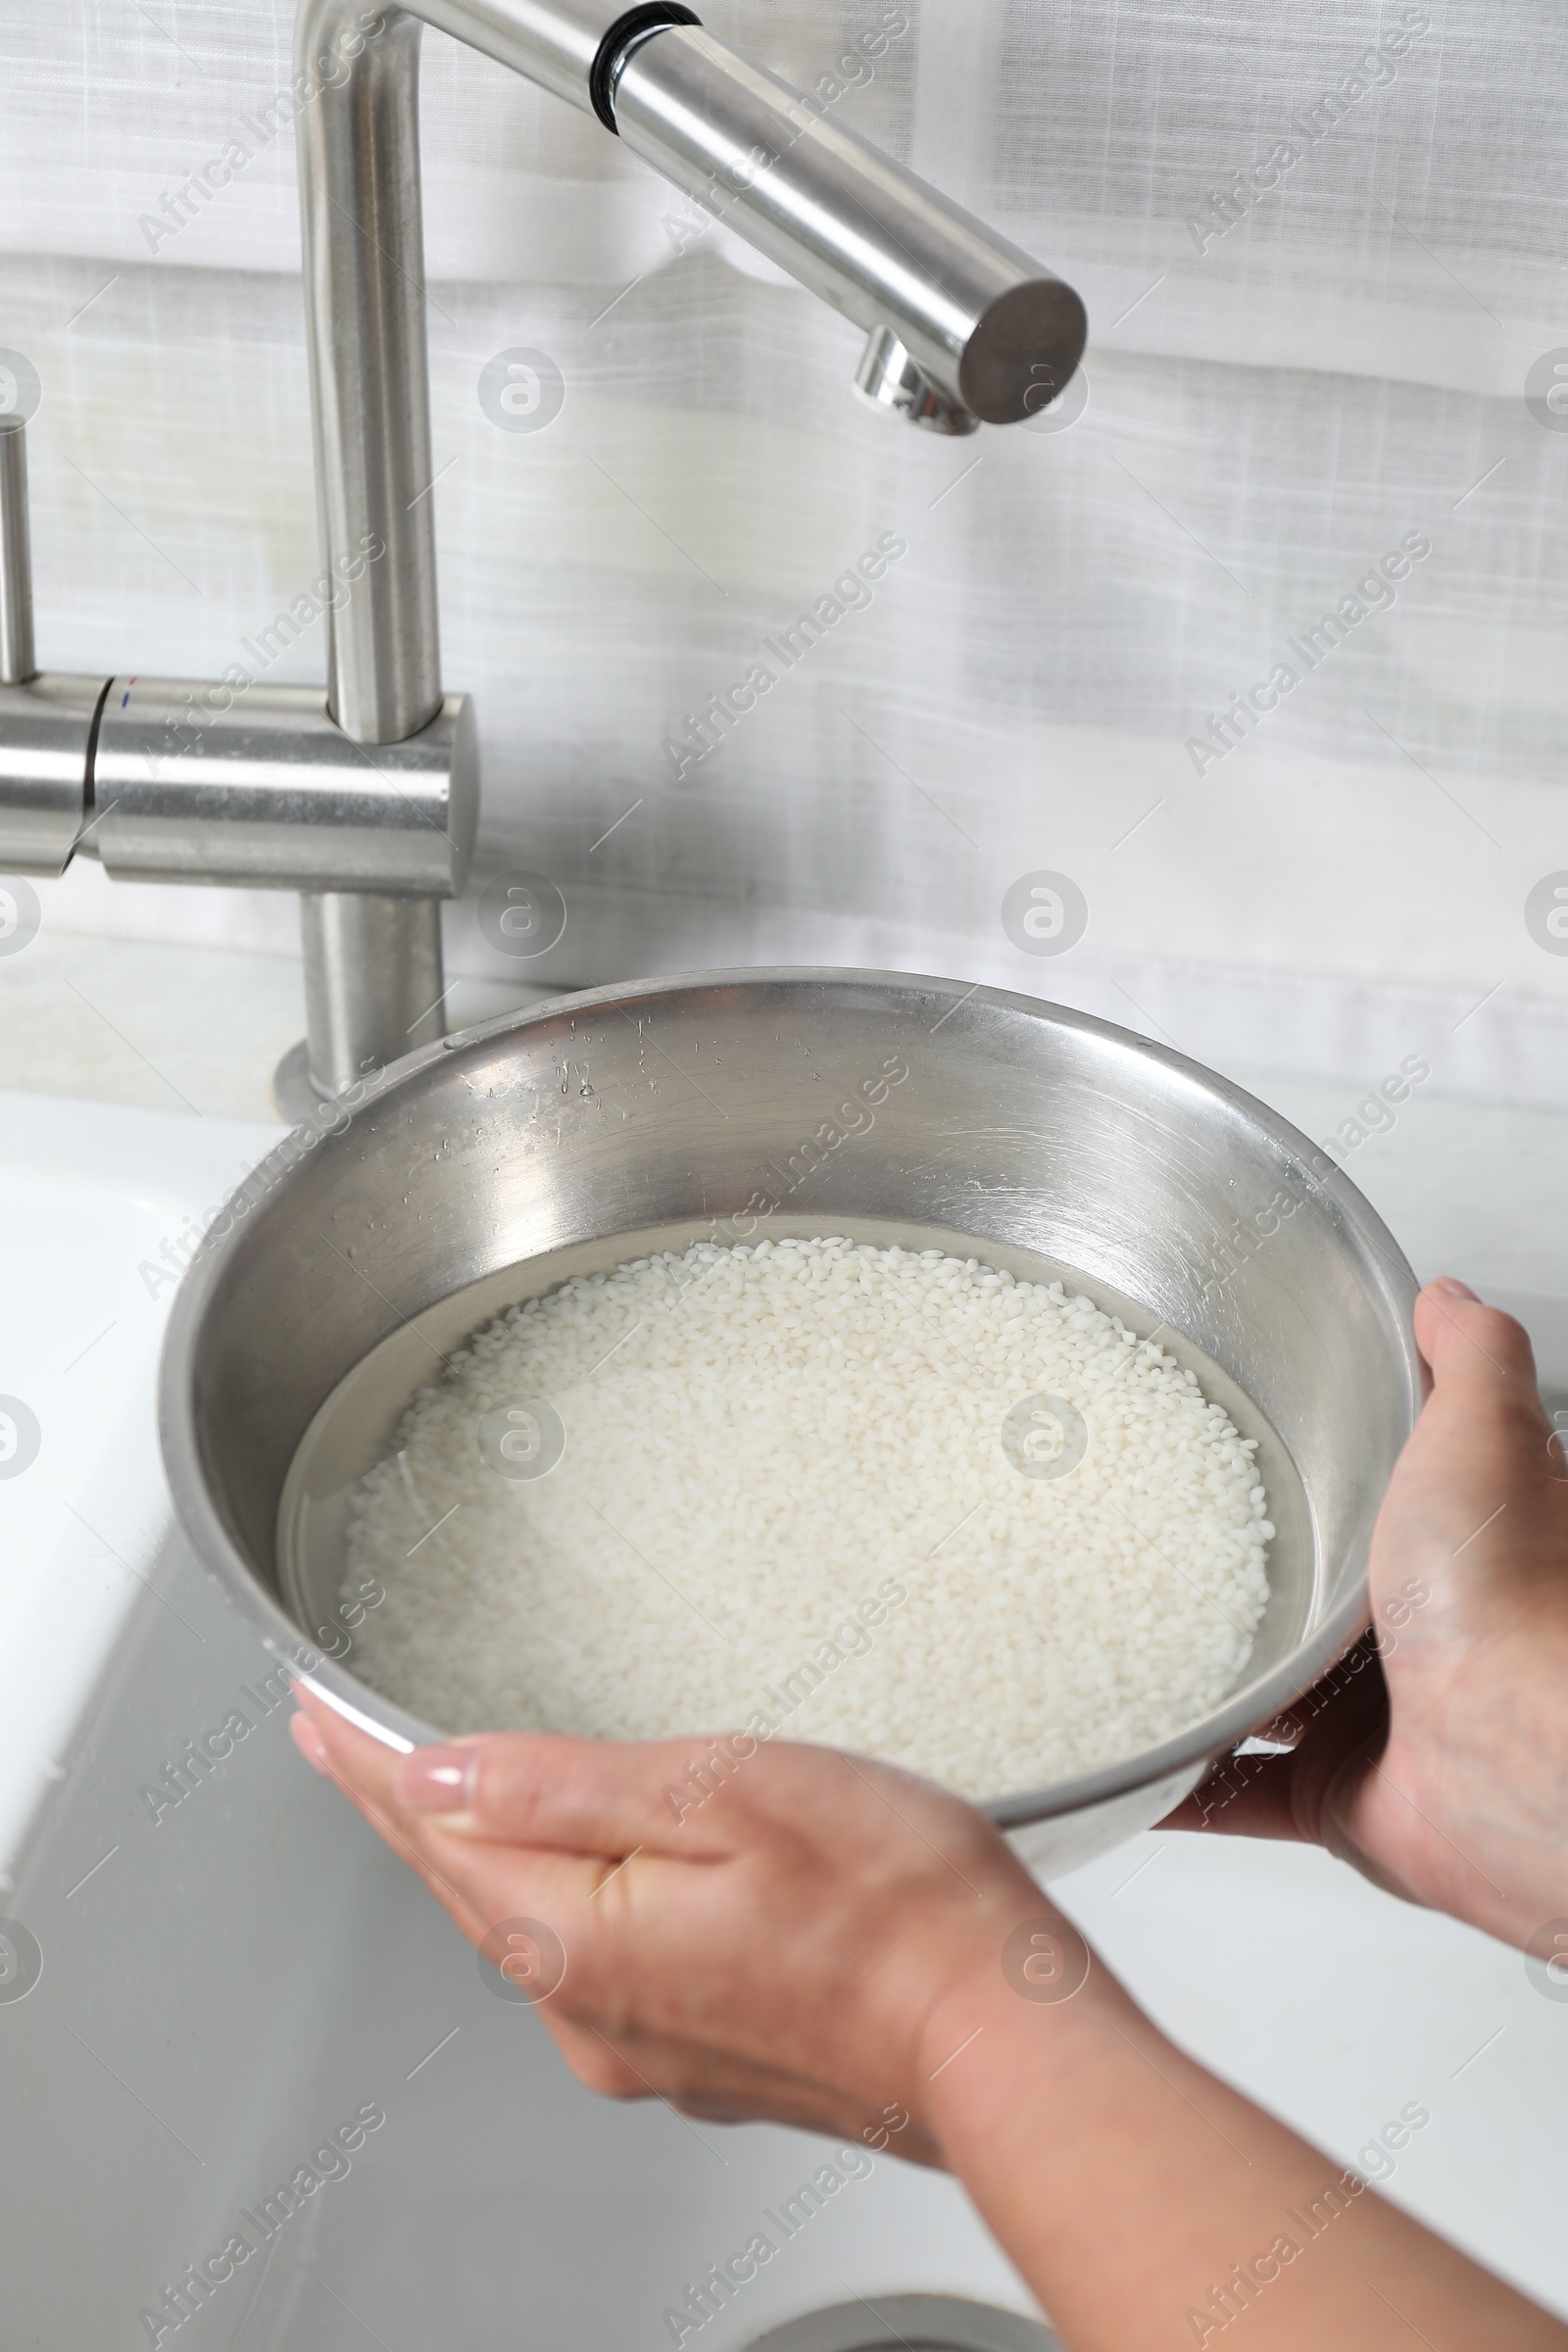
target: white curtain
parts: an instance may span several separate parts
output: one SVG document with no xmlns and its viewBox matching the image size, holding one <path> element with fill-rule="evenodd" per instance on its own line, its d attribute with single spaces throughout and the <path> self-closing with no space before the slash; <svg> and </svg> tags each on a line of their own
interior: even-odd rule
<svg viewBox="0 0 1568 2352">
<path fill-rule="evenodd" d="M 1087 404 L 1072 421 L 944 442 L 881 418 L 851 395 L 856 333 L 721 231 L 686 236 L 668 191 L 593 122 L 430 33 L 423 81 L 429 322 L 446 683 L 477 696 L 485 747 L 484 866 L 546 872 L 567 896 L 567 935 L 535 976 L 574 983 L 719 961 L 858 961 L 945 970 L 1083 1004 L 1212 1059 L 1338 1071 L 1434 1054 L 1446 1084 L 1507 1102 L 1560 1101 L 1568 962 L 1526 924 L 1529 893 L 1568 862 L 1565 494 L 1568 384 L 1568 49 L 1551 0 L 1155 6 L 1149 0 L 721 0 L 706 21 L 806 86 L 838 84 L 834 108 L 1079 285 L 1091 312 Z M 289 8 L 174 0 L 0 0 L 0 346 L 24 353 L 42 383 L 31 442 L 40 658 L 51 666 L 217 676 L 317 571 L 291 134 L 268 132 L 291 71 Z M 83 865 L 51 892 L 57 921 L 292 945 L 290 902 L 114 886 Z M 739 677 L 868 550 L 895 539 L 907 549 L 708 757 L 684 759 L 687 714 Z M 1090 907 L 1082 942 L 1057 958 L 1024 955 L 1000 919 L 1008 886 L 1040 869 L 1072 876 Z M 476 394 L 485 362 L 513 347 L 547 353 L 565 381 L 562 414 L 540 433 L 499 430 Z M 190 172 L 228 153 L 232 179 L 202 206 L 178 195 Z M 323 675 L 321 636 L 308 630 L 269 675 Z M 476 971 L 489 955 L 460 907 L 450 953 Z"/>
</svg>

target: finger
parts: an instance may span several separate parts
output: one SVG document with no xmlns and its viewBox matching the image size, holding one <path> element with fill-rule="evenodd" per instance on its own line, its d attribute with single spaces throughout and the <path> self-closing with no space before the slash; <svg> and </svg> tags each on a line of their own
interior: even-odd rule
<svg viewBox="0 0 1568 2352">
<path fill-rule="evenodd" d="M 573 1916 L 603 1876 L 601 1865 L 581 1857 L 532 1855 L 524 1848 L 496 1847 L 451 1835 L 448 1823 L 402 1807 L 397 1788 L 398 1753 L 349 1723 L 313 1693 L 297 1689 L 303 1714 L 291 1720 L 291 1730 L 306 1758 L 331 1779 L 381 1838 L 418 1875 L 469 1940 L 477 1946 L 500 1922 L 524 1917 L 539 1920 L 561 1935 L 560 1919 Z"/>
<path fill-rule="evenodd" d="M 1282 1721 L 1301 1726 L 1299 1743 L 1286 1755 L 1241 1755 L 1224 1758 L 1206 1782 L 1158 1825 L 1162 1829 L 1320 1843 L 1325 1841 L 1325 1800 L 1348 1768 L 1381 1753 L 1388 1738 L 1389 1700 L 1374 1635 L 1368 1635 Z"/>
<path fill-rule="evenodd" d="M 295 1697 L 323 1750 L 326 1770 L 392 1842 L 413 1843 L 426 1859 L 432 1850 L 426 1828 L 519 1845 L 544 1844 L 576 1853 L 592 1850 L 618 1860 L 628 1849 L 609 1840 L 595 1846 L 578 1837 L 529 1838 L 523 1803 L 512 1801 L 512 1790 L 523 1795 L 532 1788 L 559 1789 L 558 1811 L 568 1813 L 571 1776 L 602 1751 L 612 1758 L 637 1752 L 597 1742 L 560 1740 L 550 1735 L 471 1736 L 400 1753 L 354 1725 L 318 1694 L 296 1683 Z M 560 1751 L 534 1762 L 538 1751 Z M 317 1761 L 296 1735 L 309 1761 Z"/>
<path fill-rule="evenodd" d="M 710 1859 L 733 1850 L 733 1808 L 708 1802 L 733 1786 L 757 1752 L 759 1742 L 739 1736 L 655 1742 L 617 1742 L 531 1733 L 507 1734 L 416 1750 L 400 1760 L 395 1777 L 395 1795 L 404 1808 L 439 1816 L 450 1830 L 475 1838 L 618 1859 L 635 1851 L 660 1852 L 689 1860 Z"/>
<path fill-rule="evenodd" d="M 478 1942 L 489 1925 L 450 1878 L 441 1872 L 416 1839 L 399 1821 L 395 1807 L 353 1776 L 355 1768 L 373 1777 L 374 1756 L 357 1751 L 356 1741 L 386 1756 L 383 1744 L 348 1725 L 331 1709 L 296 1686 L 296 1697 L 311 1709 L 290 1719 L 290 1732 L 305 1760 L 334 1784 L 390 1847 L 413 1868 L 469 1939 Z M 418 1823 L 410 1826 L 416 1834 Z"/>
<path fill-rule="evenodd" d="M 1429 1286 L 1416 1304 L 1416 1335 L 1433 1367 L 1434 1386 L 1389 1488 L 1372 1544 L 1371 1581 L 1376 1613 L 1387 1620 L 1396 1587 L 1413 1565 L 1441 1595 L 1442 1608 L 1494 1592 L 1498 1582 L 1540 1577 L 1560 1585 L 1568 1494 L 1537 1386 L 1533 1350 L 1522 1325 L 1446 1282 Z M 1424 1599 L 1407 1635 L 1413 1654 L 1437 1638 L 1442 1611 L 1424 1612 Z"/>
<path fill-rule="evenodd" d="M 1223 1760 L 1205 1782 L 1154 1826 L 1158 1832 L 1202 1832 L 1278 1840 L 1300 1840 L 1291 1801 L 1291 1784 L 1295 1757 L 1231 1757 Z"/>
<path fill-rule="evenodd" d="M 888 2104 L 879 2100 L 863 2101 L 842 2086 L 683 2037 L 649 2034 L 626 2029 L 612 2032 L 590 2019 L 574 2017 L 560 2004 L 543 2009 L 543 2020 L 576 2078 L 600 2094 L 625 2099 L 656 2097 L 686 2118 L 724 2124 L 768 2121 L 910 2157 L 913 2161 L 941 2163 L 934 2146 L 905 2117 L 896 2141 L 887 2122 Z"/>
<path fill-rule="evenodd" d="M 694 1819 L 710 1798 L 726 1788 L 760 1743 L 743 1735 L 727 1735 L 659 1742 L 618 1742 L 570 1739 L 548 1733 L 468 1735 L 400 1754 L 346 1721 L 330 1703 L 296 1682 L 295 1698 L 326 1742 L 335 1770 L 383 1807 L 408 1816 L 432 1816 L 459 1834 L 618 1859 L 635 1849 L 663 1850 L 690 1858 L 731 1850 L 733 1841 Z"/>
<path fill-rule="evenodd" d="M 395 1789 L 395 1770 L 400 1757 L 384 1743 L 344 1719 L 337 1710 L 297 1682 L 292 1686 L 298 1712 L 290 1721 L 290 1732 L 299 1750 L 312 1767 L 336 1783 L 364 1812 L 368 1805 L 383 1811 L 398 1810 Z"/>
<path fill-rule="evenodd" d="M 1562 1443 L 1546 1417 L 1530 1338 L 1516 1319 L 1436 1283 L 1418 1300 L 1417 1335 L 1434 1370 L 1434 1392 L 1419 1421 L 1410 1449 L 1422 1478 L 1441 1460 L 1447 1476 L 1437 1484 L 1466 1517 L 1466 1525 L 1452 1528 L 1453 1558 L 1460 1559 L 1485 1524 L 1501 1517 L 1500 1503 L 1510 1504 L 1510 1525 L 1497 1531 L 1518 1550 L 1522 1520 L 1528 1535 L 1532 1517 L 1549 1554 L 1560 1555 L 1568 1490 Z M 1485 1465 L 1484 1486 L 1465 1465 Z M 1480 1558 L 1465 1558 L 1466 1569 L 1480 1569 Z"/>
<path fill-rule="evenodd" d="M 401 1771 L 411 1761 L 350 1724 L 312 1692 L 299 1691 L 304 1725 L 296 1737 L 310 1760 L 328 1773 L 386 1842 L 413 1867 L 475 1946 L 503 1922 L 526 1919 L 548 1927 L 585 1981 L 597 1984 L 617 1966 L 616 1927 L 631 1909 L 633 1872 L 641 1887 L 650 1871 L 682 1873 L 683 1857 L 672 1863 L 633 1849 L 631 1855 L 583 1854 L 575 1845 L 544 1846 L 505 1834 L 505 1823 L 490 1822 L 477 1795 L 470 1815 L 434 1814 L 403 1804 Z M 535 1736 L 502 1736 L 416 1753 L 487 1757 L 495 1747 L 533 1749 Z M 553 1739 L 544 1742 L 559 1755 L 635 1759 L 646 1750 Z M 673 1888 L 655 1886 L 646 1913 L 655 1921 L 673 1915 Z"/>
<path fill-rule="evenodd" d="M 662 2096 L 650 2078 L 599 2031 L 554 2004 L 541 2004 L 539 2014 L 560 2053 L 577 2081 L 599 2095 L 623 2100 L 641 2100 Z"/>
<path fill-rule="evenodd" d="M 1523 1412 L 1533 1424 L 1544 1421 L 1532 1346 L 1526 1330 L 1515 1318 L 1486 1304 L 1451 1278 L 1444 1277 L 1426 1287 L 1417 1301 L 1414 1320 L 1418 1344 L 1434 1374 L 1436 1399 L 1443 1410 L 1493 1417 Z"/>
<path fill-rule="evenodd" d="M 572 2011 L 564 1985 L 562 2001 L 541 2007 L 541 2017 L 575 2076 L 600 2094 L 623 2098 L 656 2098 L 693 2114 L 705 2112 L 719 2122 L 769 2120 L 820 2131 L 833 2131 L 845 2108 L 844 2094 L 762 2061 L 673 2035 L 650 2034 L 596 2017 L 587 2010 Z"/>
</svg>

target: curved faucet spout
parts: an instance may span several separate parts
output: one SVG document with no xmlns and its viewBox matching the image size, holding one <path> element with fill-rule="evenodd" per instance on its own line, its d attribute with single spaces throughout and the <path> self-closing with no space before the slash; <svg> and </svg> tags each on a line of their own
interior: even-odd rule
<svg viewBox="0 0 1568 2352">
<path fill-rule="evenodd" d="M 422 24 L 444 30 L 597 117 L 682 191 L 870 333 L 860 383 L 894 411 L 946 431 L 1022 419 L 1057 394 L 1076 366 L 1088 331 L 1082 303 L 1072 288 L 768 72 L 707 32 L 680 0 L 413 0 L 411 7 L 371 8 L 353 0 L 301 0 L 296 28 L 295 74 L 308 338 L 323 559 L 356 589 L 330 620 L 328 707 L 341 729 L 363 743 L 395 743 L 424 727 L 441 706 L 419 185 L 417 74 Z"/>
</svg>

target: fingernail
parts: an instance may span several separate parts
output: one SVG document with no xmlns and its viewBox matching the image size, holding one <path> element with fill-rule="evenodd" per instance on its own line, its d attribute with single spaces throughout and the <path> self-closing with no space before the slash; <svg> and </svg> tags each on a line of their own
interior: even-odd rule
<svg viewBox="0 0 1568 2352">
<path fill-rule="evenodd" d="M 453 1814 L 468 1809 L 478 1761 L 477 1751 L 471 1747 L 433 1745 L 416 1749 L 404 1757 L 399 1768 L 399 1797 L 410 1810 Z"/>
<path fill-rule="evenodd" d="M 1435 1279 L 1430 1287 L 1452 1297 L 1479 1303 L 1479 1295 L 1467 1285 L 1455 1278 L 1447 1276 L 1442 1276 Z"/>
<path fill-rule="evenodd" d="M 297 1748 L 307 1762 L 317 1771 L 324 1775 L 330 1775 L 330 1765 L 324 1741 L 316 1725 L 305 1715 L 297 1713 L 290 1718 L 289 1729 Z"/>
</svg>

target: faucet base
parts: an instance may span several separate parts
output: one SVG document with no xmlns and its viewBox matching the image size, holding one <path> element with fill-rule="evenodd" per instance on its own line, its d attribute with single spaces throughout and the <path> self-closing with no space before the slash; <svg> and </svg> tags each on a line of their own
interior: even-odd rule
<svg viewBox="0 0 1568 2352">
<path fill-rule="evenodd" d="M 308 1040 L 302 1039 L 282 1056 L 276 1066 L 272 1081 L 272 1099 L 279 1114 L 289 1126 L 300 1125 L 322 1102 L 331 1099 L 318 1089 L 311 1077 Z"/>
<path fill-rule="evenodd" d="M 310 1082 L 318 1098 L 329 1099 L 370 1073 L 445 1034 L 445 988 L 438 900 L 348 892 L 305 892 L 300 899 Z"/>
</svg>

